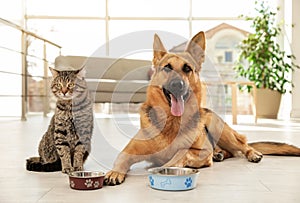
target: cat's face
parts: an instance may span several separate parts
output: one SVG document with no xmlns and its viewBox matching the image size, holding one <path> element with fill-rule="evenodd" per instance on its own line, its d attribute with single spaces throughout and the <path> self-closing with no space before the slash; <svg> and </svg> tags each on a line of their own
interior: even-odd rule
<svg viewBox="0 0 300 203">
<path fill-rule="evenodd" d="M 53 79 L 51 85 L 51 90 L 55 96 L 59 99 L 64 100 L 72 100 L 75 95 L 76 82 L 79 74 L 80 70 L 76 71 L 58 71 L 51 68 L 50 69 L 52 73 L 53 77 Z"/>
</svg>

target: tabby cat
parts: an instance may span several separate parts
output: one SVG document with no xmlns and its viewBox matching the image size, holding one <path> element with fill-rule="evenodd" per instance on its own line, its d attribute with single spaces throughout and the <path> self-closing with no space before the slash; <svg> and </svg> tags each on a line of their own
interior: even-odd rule
<svg viewBox="0 0 300 203">
<path fill-rule="evenodd" d="M 26 169 L 30 171 L 42 171 L 46 172 L 55 171 L 61 171 L 64 173 L 70 173 L 68 172 L 83 170 L 83 165 L 89 154 L 91 149 L 91 140 L 93 128 L 93 115 L 92 102 L 88 91 L 86 82 L 84 78 L 85 69 L 73 71 L 60 71 L 50 68 L 53 78 L 51 85 L 51 89 L 57 99 L 56 108 L 47 131 L 43 136 L 39 144 L 39 157 L 32 157 L 26 160 Z"/>
</svg>

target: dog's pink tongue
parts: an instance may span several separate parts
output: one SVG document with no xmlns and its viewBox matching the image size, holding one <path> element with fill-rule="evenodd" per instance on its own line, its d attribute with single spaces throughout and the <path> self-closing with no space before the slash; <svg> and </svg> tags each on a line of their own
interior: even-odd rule
<svg viewBox="0 0 300 203">
<path fill-rule="evenodd" d="M 176 98 L 171 94 L 170 93 L 171 99 L 171 112 L 173 116 L 182 116 L 182 115 L 184 111 L 184 103 L 183 96 L 179 97 L 180 98 Z"/>
</svg>

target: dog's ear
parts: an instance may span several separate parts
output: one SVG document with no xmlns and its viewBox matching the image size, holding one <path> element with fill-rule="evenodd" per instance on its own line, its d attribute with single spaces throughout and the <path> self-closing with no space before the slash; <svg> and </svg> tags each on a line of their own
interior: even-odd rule
<svg viewBox="0 0 300 203">
<path fill-rule="evenodd" d="M 201 31 L 192 38 L 187 45 L 185 49 L 185 51 L 191 54 L 191 55 L 198 64 L 199 62 L 199 65 L 204 62 L 205 56 L 206 41 L 204 32 L 202 31 Z"/>
<path fill-rule="evenodd" d="M 153 52 L 153 60 L 152 60 L 154 67 L 158 65 L 158 63 L 161 59 L 167 52 L 160 39 L 158 35 L 156 34 L 154 35 Z"/>
</svg>

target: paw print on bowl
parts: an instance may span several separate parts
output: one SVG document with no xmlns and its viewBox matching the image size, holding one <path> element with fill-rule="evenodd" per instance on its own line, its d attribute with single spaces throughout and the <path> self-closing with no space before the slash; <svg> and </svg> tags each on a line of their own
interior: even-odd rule
<svg viewBox="0 0 300 203">
<path fill-rule="evenodd" d="M 185 180 L 185 184 L 186 188 L 190 188 L 192 185 L 192 179 L 193 178 L 189 177 Z"/>
<path fill-rule="evenodd" d="M 74 181 L 70 181 L 70 185 L 72 189 L 73 187 L 74 189 L 75 185 Z"/>
<path fill-rule="evenodd" d="M 152 176 L 149 176 L 150 185 L 153 186 L 154 184 L 154 180 Z"/>
<path fill-rule="evenodd" d="M 95 181 L 93 185 L 94 185 L 94 188 L 98 188 L 100 185 L 99 181 Z"/>
<path fill-rule="evenodd" d="M 93 183 L 94 182 L 90 179 L 87 179 L 85 182 L 85 184 L 87 188 L 92 187 Z"/>
</svg>

